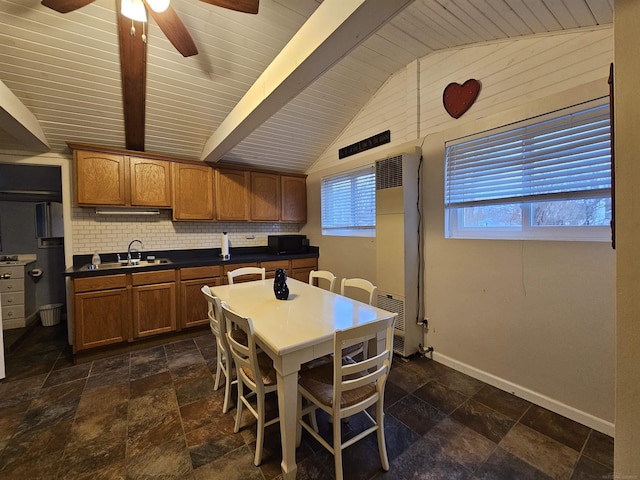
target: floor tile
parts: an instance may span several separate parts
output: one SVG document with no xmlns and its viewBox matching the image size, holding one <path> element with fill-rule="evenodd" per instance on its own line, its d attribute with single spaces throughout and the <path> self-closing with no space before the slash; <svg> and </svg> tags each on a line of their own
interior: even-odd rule
<svg viewBox="0 0 640 480">
<path fill-rule="evenodd" d="M 484 385 L 473 397 L 473 399 L 493 409 L 514 420 L 519 420 L 522 416 L 530 407 L 531 403 L 512 394 L 489 385 Z"/>
<path fill-rule="evenodd" d="M 472 399 L 470 399 L 452 413 L 451 417 L 459 422 L 484 436 L 493 442 L 498 443 L 514 425 L 515 421 L 496 411 Z"/>
<path fill-rule="evenodd" d="M 473 476 L 479 480 L 553 480 L 547 475 L 526 462 L 500 448 L 498 448 L 480 468 Z"/>
<path fill-rule="evenodd" d="M 434 426 L 442 420 L 445 416 L 440 410 L 412 395 L 409 395 L 389 408 L 388 413 L 392 415 L 407 426 L 412 430 L 420 435 L 424 435 Z"/>
<path fill-rule="evenodd" d="M 449 414 L 461 405 L 468 397 L 460 393 L 450 389 L 436 380 L 433 380 L 424 385 L 416 390 L 413 394 L 424 401 L 434 406 L 444 413 Z"/>
<path fill-rule="evenodd" d="M 501 448 L 522 459 L 554 479 L 561 480 L 569 480 L 579 456 L 578 452 L 524 425 L 516 424 L 500 443 Z"/>
<path fill-rule="evenodd" d="M 596 461 L 611 468 L 613 467 L 614 451 L 614 440 L 612 437 L 596 431 L 592 431 L 583 450 L 583 454 Z"/>
<path fill-rule="evenodd" d="M 577 451 L 581 451 L 586 441 L 590 431 L 589 428 L 565 417 L 561 416 L 542 407 L 536 405 L 532 405 L 521 420 L 521 423 L 550 437 L 565 445 L 566 445 Z"/>
</svg>

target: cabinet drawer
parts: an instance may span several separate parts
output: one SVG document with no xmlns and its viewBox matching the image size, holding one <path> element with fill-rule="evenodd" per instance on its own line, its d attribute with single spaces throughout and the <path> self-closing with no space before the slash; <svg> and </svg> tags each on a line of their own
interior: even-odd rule
<svg viewBox="0 0 640 480">
<path fill-rule="evenodd" d="M 291 262 L 291 267 L 292 269 L 299 268 L 308 268 L 310 267 L 317 268 L 317 258 L 313 257 L 311 258 L 302 258 L 292 259 Z"/>
<path fill-rule="evenodd" d="M 21 265 L 17 266 L 4 266 L 0 267 L 0 278 L 5 279 L 20 279 L 24 278 L 24 273 L 25 267 Z"/>
<path fill-rule="evenodd" d="M 13 305 L 15 306 L 2 307 L 2 320 L 17 319 L 24 319 L 25 312 L 23 305 Z"/>
<path fill-rule="evenodd" d="M 24 283 L 23 279 L 0 279 L 0 292 L 4 293 L 7 292 L 22 291 L 24 288 Z"/>
<path fill-rule="evenodd" d="M 222 268 L 218 265 L 213 266 L 209 266 L 193 267 L 184 268 L 180 269 L 180 274 L 181 280 L 186 280 L 206 278 L 220 277 Z"/>
<path fill-rule="evenodd" d="M 288 270 L 289 268 L 289 260 L 279 260 L 275 261 L 272 261 L 260 262 L 260 267 L 264 267 L 267 271 L 274 271 L 277 269 L 283 269 Z"/>
<path fill-rule="evenodd" d="M 162 283 L 175 282 L 175 270 L 167 270 L 148 272 L 139 272 L 131 274 L 133 286 L 153 284 Z"/>
<path fill-rule="evenodd" d="M 4 293 L 2 296 L 2 307 L 8 307 L 18 305 L 24 305 L 24 291 L 16 292 Z"/>
<path fill-rule="evenodd" d="M 91 277 L 78 278 L 74 280 L 74 290 L 76 293 L 81 292 L 85 292 L 99 290 L 103 290 L 119 288 L 124 288 L 126 285 L 126 274 L 118 274 L 116 275 L 111 275 Z"/>
</svg>

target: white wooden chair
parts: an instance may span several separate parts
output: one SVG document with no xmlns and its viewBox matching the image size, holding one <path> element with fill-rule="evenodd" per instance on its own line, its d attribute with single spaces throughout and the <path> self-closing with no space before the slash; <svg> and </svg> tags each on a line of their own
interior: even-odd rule
<svg viewBox="0 0 640 480">
<path fill-rule="evenodd" d="M 309 277 L 309 284 L 323 288 L 320 283 L 321 280 L 328 282 L 328 286 L 327 290 L 333 292 L 336 279 L 336 276 L 332 273 L 328 271 L 324 270 L 311 270 Z"/>
<path fill-rule="evenodd" d="M 393 352 L 393 328 L 394 318 L 334 332 L 334 362 L 300 372 L 298 384 L 298 416 L 297 443 L 301 438 L 301 427 L 308 431 L 321 445 L 334 455 L 336 480 L 342 480 L 342 450 L 372 433 L 377 432 L 378 447 L 382 467 L 386 472 L 389 468 L 384 431 L 384 391 L 391 365 Z M 385 346 L 383 351 L 374 356 L 358 361 L 351 359 L 344 364 L 341 353 L 345 347 L 355 342 L 364 343 L 381 333 L 385 334 Z M 312 404 L 311 415 L 315 416 L 315 409 L 320 408 L 332 417 L 333 445 L 329 444 L 316 430 L 313 424 L 305 422 L 304 415 L 310 411 L 309 407 L 302 408 L 303 399 Z M 334 421 L 345 419 L 361 412 L 370 421 L 371 426 L 342 443 L 342 421 Z M 366 410 L 375 404 L 375 418 Z"/>
<path fill-rule="evenodd" d="M 366 300 L 366 303 L 373 306 L 377 306 L 377 287 L 367 280 L 360 278 L 342 278 L 340 294 L 358 300 Z"/>
<path fill-rule="evenodd" d="M 341 282 L 341 295 L 347 296 L 354 299 L 363 301 L 364 300 L 370 305 L 377 306 L 377 287 L 367 280 L 359 278 L 343 278 Z M 364 343 L 353 345 L 347 348 L 343 352 L 343 356 L 354 356 L 361 353 L 366 356 L 367 350 L 367 344 L 365 341 Z"/>
<path fill-rule="evenodd" d="M 264 438 L 264 429 L 270 425 L 279 422 L 279 416 L 265 422 L 265 394 L 277 391 L 277 375 L 272 361 L 265 352 L 258 352 L 255 341 L 253 325 L 251 319 L 247 317 L 243 317 L 230 309 L 226 304 L 222 303 L 223 316 L 228 323 L 227 338 L 236 368 L 238 386 L 238 399 L 234 432 L 239 432 L 242 415 L 243 407 L 247 408 L 257 420 L 256 445 L 254 463 L 257 467 L 261 463 Z M 240 342 L 229 333 L 234 327 L 246 333 L 247 344 Z M 256 409 L 251 405 L 250 400 L 252 396 L 256 396 Z M 250 391 L 245 394 L 245 386 Z"/>
<path fill-rule="evenodd" d="M 223 317 L 220 299 L 212 295 L 209 286 L 205 285 L 201 289 L 208 303 L 208 314 L 211 330 L 216 338 L 217 349 L 216 370 L 214 386 L 214 391 L 219 389 L 222 373 L 225 377 L 225 389 L 223 407 L 223 413 L 227 413 L 229 409 L 229 404 L 232 384 L 237 382 L 234 379 L 233 362 L 226 334 L 226 322 Z"/>
<path fill-rule="evenodd" d="M 242 267 L 231 271 L 227 272 L 228 284 L 233 284 L 236 277 L 248 275 L 253 275 L 252 279 L 259 275 L 263 281 L 266 277 L 266 269 L 263 267 Z"/>
</svg>

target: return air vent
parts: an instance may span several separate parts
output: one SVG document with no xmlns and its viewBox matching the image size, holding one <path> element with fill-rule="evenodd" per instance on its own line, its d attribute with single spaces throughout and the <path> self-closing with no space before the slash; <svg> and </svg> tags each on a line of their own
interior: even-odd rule
<svg viewBox="0 0 640 480">
<path fill-rule="evenodd" d="M 402 154 L 394 157 L 382 160 L 376 162 L 376 190 L 379 190 L 396 187 L 401 187 L 403 184 L 403 159 Z"/>
</svg>

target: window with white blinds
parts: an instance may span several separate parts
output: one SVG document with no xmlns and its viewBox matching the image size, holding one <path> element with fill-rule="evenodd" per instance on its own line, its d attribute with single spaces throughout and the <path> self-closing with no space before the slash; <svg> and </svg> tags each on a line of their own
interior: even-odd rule
<svg viewBox="0 0 640 480">
<path fill-rule="evenodd" d="M 502 232 L 493 238 L 538 238 L 544 228 L 552 239 L 564 228 L 575 227 L 600 227 L 608 225 L 610 218 L 611 172 L 610 127 L 609 104 L 605 98 L 572 107 L 500 128 L 449 142 L 445 145 L 445 207 L 448 212 L 448 236 L 477 238 L 472 232 Z M 572 234 L 568 234 L 566 239 L 573 239 Z"/>
<path fill-rule="evenodd" d="M 322 226 L 323 234 L 330 235 L 369 235 L 375 233 L 375 218 L 376 214 L 375 199 L 375 176 L 373 167 L 342 173 L 334 176 L 323 178 L 321 184 L 321 196 Z"/>
</svg>

